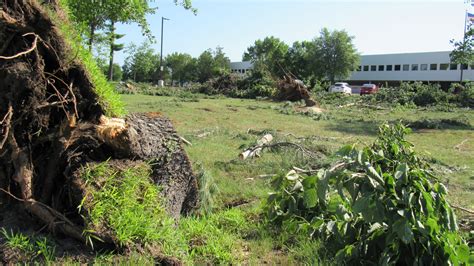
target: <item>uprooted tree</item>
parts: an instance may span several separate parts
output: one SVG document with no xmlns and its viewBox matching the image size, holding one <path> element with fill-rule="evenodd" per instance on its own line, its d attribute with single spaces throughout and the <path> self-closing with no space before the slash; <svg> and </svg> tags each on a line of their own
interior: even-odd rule
<svg viewBox="0 0 474 266">
<path fill-rule="evenodd" d="M 166 200 L 166 207 L 171 216 L 176 218 L 191 211 L 197 204 L 197 184 L 188 159 L 181 146 L 180 139 L 169 120 L 157 114 L 132 114 L 123 119 L 106 117 L 114 114 L 113 103 L 108 101 L 94 75 L 81 61 L 81 51 L 72 46 L 59 26 L 66 17 L 55 0 L 41 4 L 33 0 L 3 0 L 0 12 L 0 208 L 0 216 L 4 217 L 14 210 L 23 209 L 32 219 L 31 227 L 47 225 L 51 232 L 63 234 L 84 242 L 86 238 L 84 231 L 88 212 L 83 210 L 79 214 L 78 209 L 92 194 L 82 177 L 88 168 L 106 161 L 111 168 L 121 172 L 123 168 L 146 163 L 151 167 L 149 180 L 161 188 L 161 194 Z M 113 236 L 92 232 L 98 238 L 115 247 L 116 242 Z"/>
</svg>

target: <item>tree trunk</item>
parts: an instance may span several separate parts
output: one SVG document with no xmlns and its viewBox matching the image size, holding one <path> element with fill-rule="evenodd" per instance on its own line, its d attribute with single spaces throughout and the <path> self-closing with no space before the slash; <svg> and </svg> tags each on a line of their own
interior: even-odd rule
<svg viewBox="0 0 474 266">
<path fill-rule="evenodd" d="M 109 61 L 108 76 L 108 80 L 111 81 L 113 80 L 113 68 L 114 52 L 115 34 L 114 22 L 112 19 L 110 29 L 110 48 Z"/>
<path fill-rule="evenodd" d="M 92 49 L 94 41 L 95 33 L 95 25 L 92 21 L 90 24 L 90 33 L 88 45 L 89 52 L 92 54 Z"/>
</svg>

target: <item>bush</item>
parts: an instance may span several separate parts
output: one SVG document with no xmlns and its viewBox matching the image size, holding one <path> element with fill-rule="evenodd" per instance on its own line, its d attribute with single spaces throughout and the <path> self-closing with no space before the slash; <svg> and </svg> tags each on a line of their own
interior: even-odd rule
<svg viewBox="0 0 474 266">
<path fill-rule="evenodd" d="M 454 100 L 459 106 L 464 107 L 474 108 L 474 84 L 472 83 L 468 83 L 464 85 L 465 86 L 458 84 L 454 84 L 452 85 L 451 90 L 455 93 Z"/>
<path fill-rule="evenodd" d="M 452 264 L 456 265 L 468 263 L 469 249 L 458 233 L 456 219 L 453 211 L 446 200 L 447 188 L 437 180 L 430 171 L 429 165 L 417 156 L 411 143 L 405 140 L 405 136 L 410 130 L 399 124 L 392 126 L 385 124 L 379 128 L 379 136 L 373 145 L 359 149 L 354 145 L 343 147 L 339 153 L 344 160 L 330 169 L 322 169 L 314 176 L 303 177 L 293 172 L 275 179 L 274 184 L 276 191 L 269 196 L 266 207 L 268 220 L 282 230 L 296 232 L 321 239 L 331 256 L 335 256 L 337 264 L 364 264 L 399 265 L 430 264 L 441 265 Z"/>
</svg>

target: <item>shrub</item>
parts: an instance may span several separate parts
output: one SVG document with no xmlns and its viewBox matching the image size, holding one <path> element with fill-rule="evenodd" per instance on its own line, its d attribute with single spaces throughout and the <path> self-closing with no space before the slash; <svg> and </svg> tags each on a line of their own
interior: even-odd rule
<svg viewBox="0 0 474 266">
<path fill-rule="evenodd" d="M 400 264 L 404 265 L 423 264 L 433 264 L 438 265 L 467 263 L 469 256 L 469 249 L 457 232 L 456 218 L 446 199 L 447 188 L 437 180 L 429 170 L 429 165 L 418 157 L 413 148 L 412 144 L 405 140 L 405 136 L 410 130 L 399 124 L 392 126 L 385 124 L 379 128 L 379 136 L 373 145 L 359 149 L 354 145 L 345 146 L 340 151 L 343 161 L 330 169 L 322 169 L 314 176 L 303 177 L 293 172 L 275 179 L 274 184 L 277 192 L 270 194 L 266 207 L 269 221 L 286 231 L 305 233 L 310 237 L 318 237 L 324 242 L 324 246 L 335 256 L 337 264 Z"/>
<path fill-rule="evenodd" d="M 474 87 L 473 83 L 468 83 L 464 85 L 465 86 L 458 84 L 453 84 L 451 88 L 451 89 L 455 94 L 454 98 L 453 96 L 454 102 L 455 102 L 462 107 L 465 107 L 474 108 Z"/>
</svg>

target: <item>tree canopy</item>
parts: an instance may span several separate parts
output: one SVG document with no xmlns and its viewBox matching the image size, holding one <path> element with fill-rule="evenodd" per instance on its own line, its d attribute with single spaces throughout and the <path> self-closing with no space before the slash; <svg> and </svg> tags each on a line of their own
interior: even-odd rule
<svg viewBox="0 0 474 266">
<path fill-rule="evenodd" d="M 253 46 L 248 47 L 246 52 L 244 53 L 243 58 L 244 61 L 251 61 L 254 63 L 254 67 L 258 68 L 262 67 L 269 71 L 273 76 L 277 77 L 281 77 L 284 73 L 283 68 L 285 64 L 285 58 L 289 48 L 287 44 L 286 44 L 278 38 L 272 36 L 264 38 L 263 40 L 256 40 Z"/>
<path fill-rule="evenodd" d="M 157 69 L 158 70 L 160 58 L 158 53 L 155 53 L 154 49 L 150 47 L 152 46 L 150 41 L 145 41 L 139 46 L 132 44 L 127 48 L 128 55 L 125 60 L 123 68 L 124 72 L 124 78 L 133 80 L 137 82 L 150 82 L 154 80 Z"/>
<path fill-rule="evenodd" d="M 312 74 L 320 78 L 326 78 L 332 82 L 334 82 L 336 78 L 341 79 L 348 78 L 352 71 L 356 69 L 360 61 L 360 57 L 352 42 L 353 38 L 346 31 L 342 30 L 341 31 L 335 30 L 331 32 L 327 28 L 323 28 L 320 33 L 320 36 L 315 38 L 312 42 L 309 49 L 309 59 L 311 71 Z"/>
<path fill-rule="evenodd" d="M 458 64 L 466 65 L 470 65 L 474 64 L 474 28 L 470 28 L 464 35 L 463 39 L 460 41 L 450 40 L 454 47 L 454 50 L 450 53 L 450 57 L 452 62 Z M 461 82 L 463 78 L 461 74 L 460 80 Z"/>
</svg>

